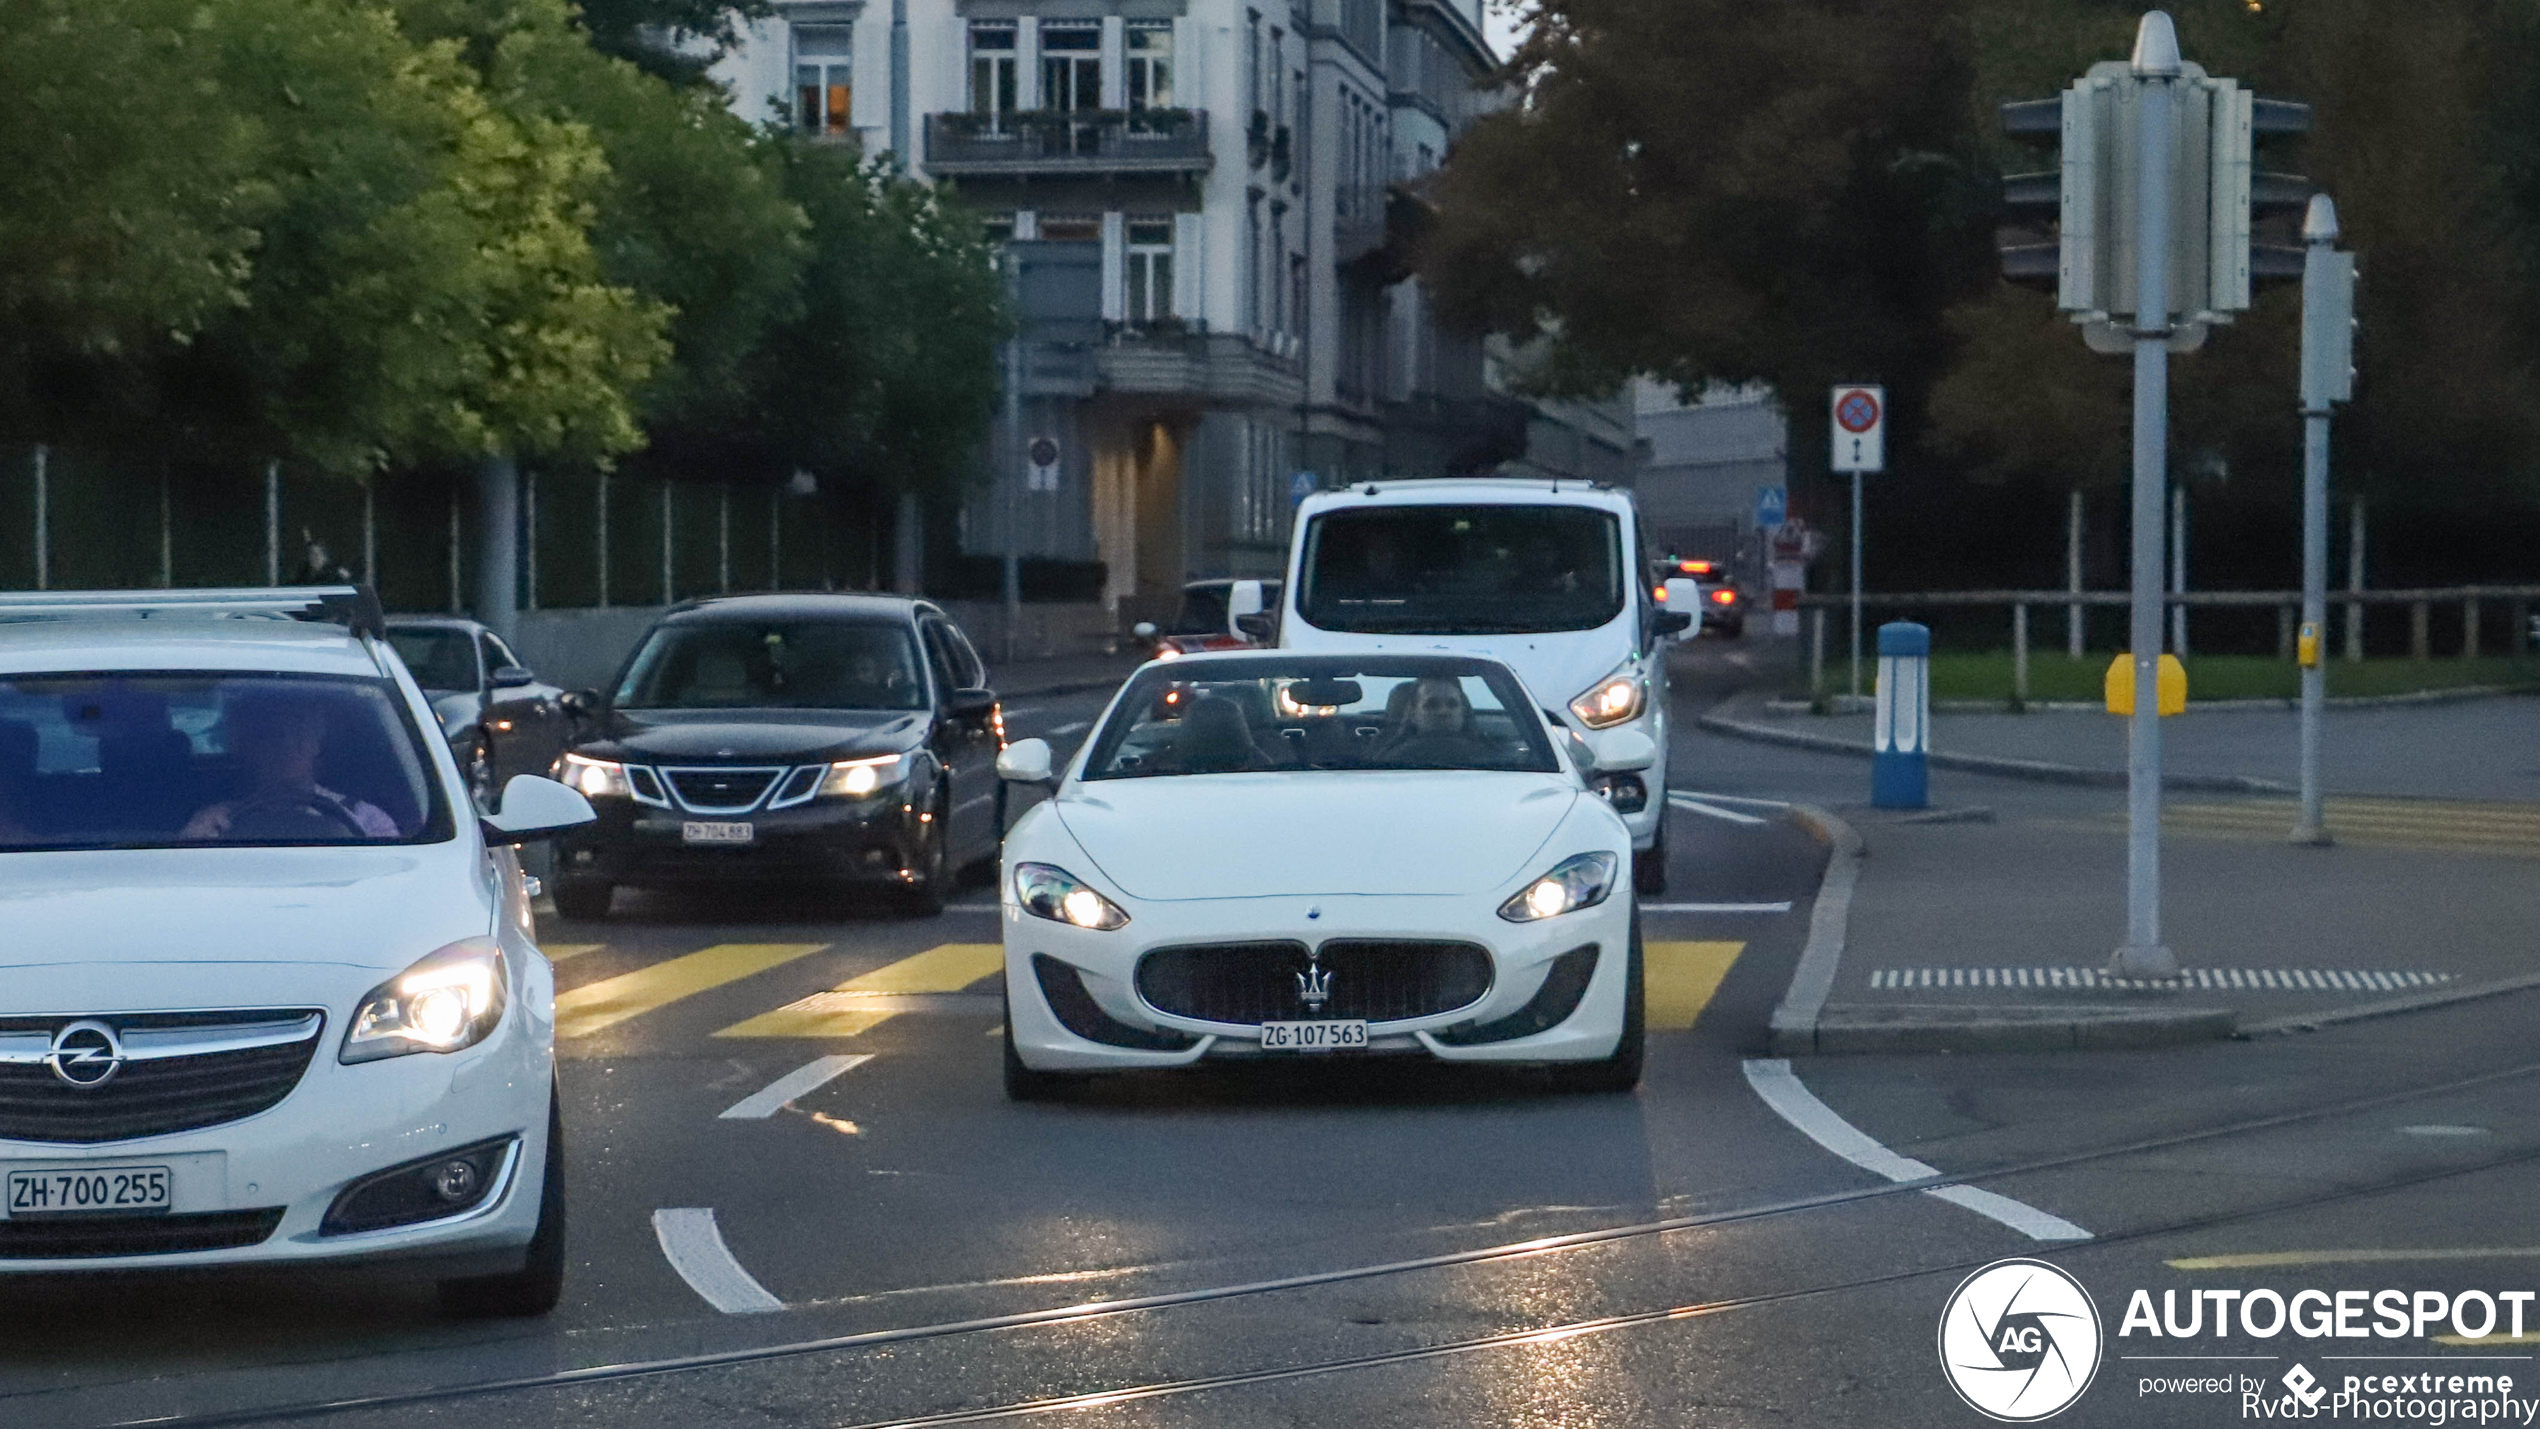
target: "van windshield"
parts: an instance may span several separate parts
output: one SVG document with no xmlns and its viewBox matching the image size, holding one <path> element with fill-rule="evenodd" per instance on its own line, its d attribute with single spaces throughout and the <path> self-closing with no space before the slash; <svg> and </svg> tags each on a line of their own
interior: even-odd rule
<svg viewBox="0 0 2540 1429">
<path fill-rule="evenodd" d="M 1611 513 L 1585 507 L 1546 505 L 1423 505 L 1333 512 L 1316 518 L 1307 531 L 1298 612 L 1310 624 L 1324 630 L 1365 633 L 1491 634 L 1572 631 L 1601 627 L 1623 612 L 1625 595 L 1619 524 Z"/>
</svg>

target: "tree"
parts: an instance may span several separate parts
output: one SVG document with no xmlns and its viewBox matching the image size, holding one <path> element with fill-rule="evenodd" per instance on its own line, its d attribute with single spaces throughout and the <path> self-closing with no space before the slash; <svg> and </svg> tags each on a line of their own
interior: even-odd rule
<svg viewBox="0 0 2540 1429">
<path fill-rule="evenodd" d="M 1787 393 L 1809 393 L 1839 379 L 1885 378 L 1902 418 L 1914 412 L 1943 351 L 1940 310 L 1981 285 L 1990 262 L 1980 170 L 1968 138 L 1969 42 L 1956 5 L 1923 0 L 1802 0 L 1766 7 L 1726 0 L 1542 0 L 1533 32 L 1508 66 L 1517 102 L 1471 126 L 1433 187 L 1438 219 L 1421 266 L 1450 324 L 1548 344 L 1540 385 L 1555 392 L 1597 393 L 1640 371 L 1695 391 L 1710 381 L 1768 381 Z M 1819 424 L 1797 423 L 1794 437 L 1810 441 Z"/>
<path fill-rule="evenodd" d="M 588 0 L 580 0 L 578 17 L 599 51 L 628 61 L 659 77 L 687 85 L 701 82 L 709 65 L 739 42 L 741 28 L 775 13 L 767 0 Z"/>
</svg>

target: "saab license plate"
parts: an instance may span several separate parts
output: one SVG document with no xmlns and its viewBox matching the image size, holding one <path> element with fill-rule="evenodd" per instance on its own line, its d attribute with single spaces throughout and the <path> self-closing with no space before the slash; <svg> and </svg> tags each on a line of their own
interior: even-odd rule
<svg viewBox="0 0 2540 1429">
<path fill-rule="evenodd" d="M 1368 1043 L 1367 1023 L 1363 1020 L 1268 1021 L 1261 1025 L 1261 1045 L 1265 1051 L 1313 1052 L 1367 1047 Z"/>
<path fill-rule="evenodd" d="M 69 1168 L 9 1172 L 7 1179 L 7 1204 L 11 1218 L 57 1214 L 106 1215 L 163 1212 L 172 1207 L 172 1174 L 168 1166 L 122 1166 L 105 1168 Z"/>
<path fill-rule="evenodd" d="M 749 822 L 719 822 L 687 821 L 682 824 L 683 842 L 687 844 L 708 844 L 743 845 L 754 841 L 754 825 Z"/>
</svg>

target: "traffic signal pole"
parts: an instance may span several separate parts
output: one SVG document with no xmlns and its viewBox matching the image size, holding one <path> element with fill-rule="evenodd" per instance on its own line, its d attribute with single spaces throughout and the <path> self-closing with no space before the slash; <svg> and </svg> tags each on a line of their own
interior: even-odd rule
<svg viewBox="0 0 2540 1429">
<path fill-rule="evenodd" d="M 2330 423 L 2333 404 L 2351 396 L 2353 327 L 2353 256 L 2333 250 L 2340 232 L 2332 200 L 2322 193 L 2311 198 L 2305 221 L 2301 404 L 2305 430 L 2302 535 L 2302 621 L 2297 649 L 2300 667 L 2299 814 L 2289 840 L 2295 844 L 2326 845 L 2334 842 L 2324 823 L 2321 768 L 2327 626 L 2325 602 L 2328 556 L 2328 490 Z"/>
<path fill-rule="evenodd" d="M 2174 97 L 2182 62 L 2170 17 L 2158 11 L 2143 16 L 2130 66 L 2139 81 L 2136 208 L 2130 652 L 2134 673 L 2128 768 L 2128 882 L 2126 943 L 2115 952 L 2109 971 L 2123 977 L 2168 978 L 2178 974 L 2177 958 L 2161 941 L 2160 819 L 2162 757 L 2157 666 L 2162 653 L 2166 494 L 2171 212 L 2175 157 L 2172 141 Z"/>
</svg>

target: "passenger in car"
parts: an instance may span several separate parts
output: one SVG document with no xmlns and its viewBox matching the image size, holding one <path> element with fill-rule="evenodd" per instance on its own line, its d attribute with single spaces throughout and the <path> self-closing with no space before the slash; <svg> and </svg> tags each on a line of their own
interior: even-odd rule
<svg viewBox="0 0 2540 1429">
<path fill-rule="evenodd" d="M 242 698 L 228 709 L 224 723 L 228 748 L 249 778 L 248 792 L 235 799 L 210 804 L 195 812 L 178 836 L 185 840 L 210 840 L 228 835 L 239 811 L 251 807 L 323 806 L 332 808 L 367 837 L 396 838 L 401 833 L 393 817 L 373 804 L 318 785 L 315 767 L 325 747 L 327 720 L 323 707 L 273 696 Z"/>
</svg>

